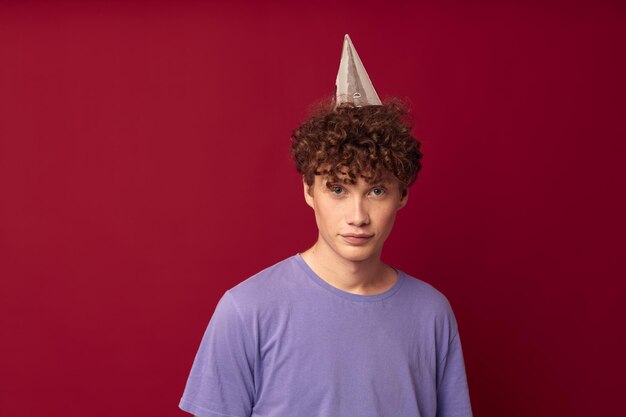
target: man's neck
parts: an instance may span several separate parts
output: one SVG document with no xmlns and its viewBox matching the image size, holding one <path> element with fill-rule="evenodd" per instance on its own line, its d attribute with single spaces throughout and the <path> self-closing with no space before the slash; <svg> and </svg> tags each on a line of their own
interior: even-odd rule
<svg viewBox="0 0 626 417">
<path fill-rule="evenodd" d="M 389 289 L 395 284 L 397 277 L 397 272 L 380 260 L 380 255 L 361 261 L 352 261 L 342 258 L 329 248 L 319 242 L 301 254 L 302 258 L 317 275 L 331 285 L 341 290 L 351 293 L 363 295 L 371 295 L 381 293 Z"/>
</svg>

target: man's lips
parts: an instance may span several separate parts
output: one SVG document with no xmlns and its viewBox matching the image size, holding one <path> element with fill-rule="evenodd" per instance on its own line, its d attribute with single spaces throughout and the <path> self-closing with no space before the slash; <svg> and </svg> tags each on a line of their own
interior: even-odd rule
<svg viewBox="0 0 626 417">
<path fill-rule="evenodd" d="M 367 243 L 373 236 L 372 234 L 358 233 L 344 233 L 339 235 L 347 242 L 354 245 L 361 245 Z"/>
</svg>

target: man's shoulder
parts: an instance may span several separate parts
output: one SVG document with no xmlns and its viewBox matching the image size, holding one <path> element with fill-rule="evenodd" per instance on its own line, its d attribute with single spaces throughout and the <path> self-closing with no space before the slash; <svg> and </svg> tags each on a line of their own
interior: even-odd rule
<svg viewBox="0 0 626 417">
<path fill-rule="evenodd" d="M 297 290 L 297 285 L 298 278 L 302 273 L 296 259 L 298 255 L 294 255 L 278 262 L 260 271 L 239 283 L 227 291 L 238 304 L 245 304 L 250 305 L 257 304 L 267 301 L 275 301 L 282 295 Z"/>
<path fill-rule="evenodd" d="M 401 272 L 405 277 L 405 282 L 401 290 L 404 296 L 410 299 L 413 304 L 420 307 L 434 312 L 447 313 L 451 313 L 451 307 L 448 298 L 438 289 L 432 284 L 426 281 L 408 274 Z"/>
</svg>

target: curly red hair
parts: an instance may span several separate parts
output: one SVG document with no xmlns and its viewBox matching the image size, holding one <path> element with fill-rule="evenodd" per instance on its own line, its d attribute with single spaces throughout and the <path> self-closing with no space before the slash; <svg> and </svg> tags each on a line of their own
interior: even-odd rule
<svg viewBox="0 0 626 417">
<path fill-rule="evenodd" d="M 308 119 L 292 132 L 291 152 L 298 172 L 302 175 L 309 186 L 313 184 L 316 175 L 329 176 L 334 182 L 355 183 L 359 176 L 369 183 L 379 182 L 388 173 L 394 176 L 400 183 L 402 194 L 414 182 L 421 167 L 420 143 L 411 135 L 411 124 L 408 117 L 408 105 L 397 99 L 386 100 L 382 105 L 357 107 L 349 103 L 342 103 L 334 110 L 332 101 L 324 104 Z"/>
</svg>

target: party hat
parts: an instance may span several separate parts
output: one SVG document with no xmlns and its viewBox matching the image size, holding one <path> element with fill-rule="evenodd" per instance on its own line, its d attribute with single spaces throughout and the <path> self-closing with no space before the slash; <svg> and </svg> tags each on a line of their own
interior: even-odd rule
<svg viewBox="0 0 626 417">
<path fill-rule="evenodd" d="M 341 59 L 336 81 L 335 98 L 335 107 L 342 103 L 351 103 L 358 107 L 382 104 L 359 57 L 349 36 L 345 34 Z"/>
</svg>

